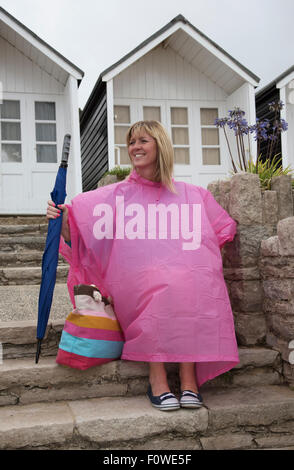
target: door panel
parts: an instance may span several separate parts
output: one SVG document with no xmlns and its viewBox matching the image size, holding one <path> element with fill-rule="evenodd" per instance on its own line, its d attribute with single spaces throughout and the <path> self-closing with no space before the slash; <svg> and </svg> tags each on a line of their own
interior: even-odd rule
<svg viewBox="0 0 294 470">
<path fill-rule="evenodd" d="M 60 154 L 62 146 L 64 131 L 62 97 L 46 95 L 35 95 L 5 94 L 3 101 L 1 118 L 0 135 L 0 143 L 1 147 L 0 160 L 0 214 L 45 214 L 47 203 L 55 181 L 55 177 L 59 166 Z M 19 119 L 15 119 L 17 106 L 7 106 L 7 101 L 19 103 Z"/>
</svg>

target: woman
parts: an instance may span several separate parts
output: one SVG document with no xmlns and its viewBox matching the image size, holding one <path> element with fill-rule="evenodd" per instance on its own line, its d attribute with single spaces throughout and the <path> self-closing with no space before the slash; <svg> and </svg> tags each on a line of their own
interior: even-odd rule
<svg viewBox="0 0 294 470">
<path fill-rule="evenodd" d="M 61 251 L 70 262 L 69 286 L 82 282 L 95 283 L 113 297 L 115 310 L 125 336 L 125 343 L 121 359 L 149 362 L 149 385 L 147 393 L 153 406 L 161 410 L 173 410 L 181 407 L 196 408 L 204 404 L 198 388 L 206 381 L 229 370 L 239 362 L 232 312 L 222 270 L 222 260 L 220 249 L 225 242 L 234 239 L 236 224 L 214 199 L 209 191 L 191 184 L 173 181 L 173 149 L 169 136 L 161 124 L 155 121 L 142 121 L 132 125 L 127 134 L 128 152 L 133 168 L 129 177 L 124 181 L 82 194 L 73 199 L 71 206 L 62 205 L 57 208 L 49 200 L 47 212 L 47 219 L 57 217 L 63 212 L 62 236 L 66 242 L 71 241 L 72 251 L 63 243 Z M 179 402 L 169 389 L 164 362 L 179 362 L 181 393 Z"/>
</svg>

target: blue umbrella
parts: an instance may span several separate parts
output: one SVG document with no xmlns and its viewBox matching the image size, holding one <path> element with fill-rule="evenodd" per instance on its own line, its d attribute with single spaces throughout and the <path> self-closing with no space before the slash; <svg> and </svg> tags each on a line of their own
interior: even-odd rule
<svg viewBox="0 0 294 470">
<path fill-rule="evenodd" d="M 38 363 L 41 350 L 41 346 L 42 340 L 45 334 L 51 307 L 54 289 L 56 281 L 56 275 L 58 260 L 60 237 L 62 225 L 62 213 L 61 216 L 54 219 L 49 220 L 46 244 L 42 260 L 42 276 L 39 295 L 37 334 L 37 342 L 36 363 Z M 64 138 L 61 163 L 57 174 L 54 188 L 51 194 L 51 200 L 57 205 L 64 203 L 66 195 L 66 179 L 69 151 L 71 136 L 67 133 Z"/>
</svg>

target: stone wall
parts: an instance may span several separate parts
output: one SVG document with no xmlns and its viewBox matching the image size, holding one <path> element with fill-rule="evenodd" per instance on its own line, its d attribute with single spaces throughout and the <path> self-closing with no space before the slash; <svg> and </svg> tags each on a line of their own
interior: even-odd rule
<svg viewBox="0 0 294 470">
<path fill-rule="evenodd" d="M 294 236 L 293 195 L 290 176 L 285 175 L 272 179 L 272 190 L 262 191 L 258 175 L 244 173 L 240 173 L 233 176 L 227 181 L 219 181 L 209 184 L 208 188 L 217 200 L 238 223 L 236 238 L 224 247 L 223 252 L 224 273 L 231 301 L 234 316 L 237 340 L 239 346 L 269 346 L 279 351 L 284 359 L 283 375 L 288 384 L 294 382 L 293 366 L 288 363 L 289 354 L 288 343 L 294 336 Z"/>
<path fill-rule="evenodd" d="M 267 328 L 267 344 L 280 352 L 283 362 L 283 375 L 287 383 L 294 387 L 294 361 L 289 359 L 290 351 L 289 344 L 294 338 L 294 217 L 289 217 L 278 222 L 277 229 L 277 235 L 269 238 L 261 242 L 261 247 L 260 270 L 263 281 L 264 299 L 264 310 L 266 318 Z"/>
</svg>

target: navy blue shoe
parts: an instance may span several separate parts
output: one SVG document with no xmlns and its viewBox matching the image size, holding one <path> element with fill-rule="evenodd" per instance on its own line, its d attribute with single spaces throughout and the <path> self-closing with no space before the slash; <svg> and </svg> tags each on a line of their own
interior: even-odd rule
<svg viewBox="0 0 294 470">
<path fill-rule="evenodd" d="M 203 400 L 201 395 L 202 394 L 193 392 L 190 390 L 185 390 L 181 392 L 180 399 L 180 406 L 183 408 L 198 408 L 202 406 L 203 406 Z"/>
<path fill-rule="evenodd" d="M 152 405 L 153 406 L 162 411 L 168 411 L 180 409 L 180 404 L 179 402 L 173 393 L 169 392 L 164 393 L 159 396 L 154 396 L 152 393 L 152 389 L 150 384 L 149 384 L 147 392 L 147 396 L 148 396 Z"/>
</svg>

